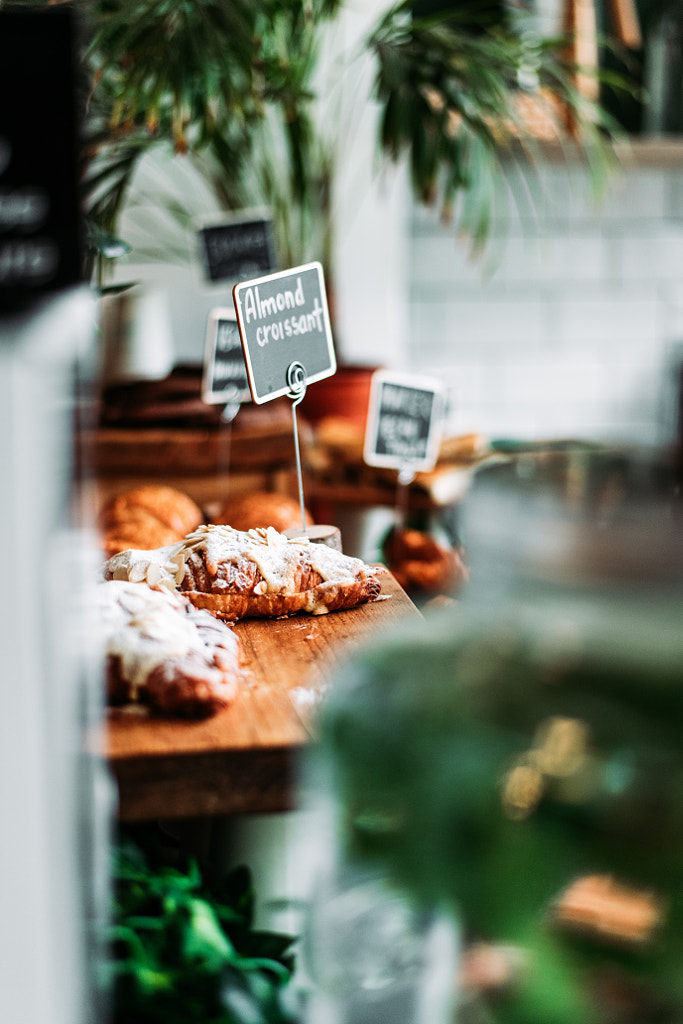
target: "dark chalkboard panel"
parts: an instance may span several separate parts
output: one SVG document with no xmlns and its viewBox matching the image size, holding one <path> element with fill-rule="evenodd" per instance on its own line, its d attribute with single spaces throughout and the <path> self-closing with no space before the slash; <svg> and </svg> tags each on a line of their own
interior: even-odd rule
<svg viewBox="0 0 683 1024">
<path fill-rule="evenodd" d="M 379 371 L 373 375 L 370 397 L 364 447 L 364 458 L 367 464 L 399 469 L 430 470 L 434 466 L 438 453 L 445 409 L 444 395 L 438 382 L 415 376 L 384 371 Z"/>
<path fill-rule="evenodd" d="M 225 281 L 235 282 L 273 271 L 277 266 L 272 222 L 266 211 L 249 211 L 231 217 L 225 216 L 220 222 L 206 223 L 200 226 L 198 232 L 204 275 L 207 280 L 214 283 Z"/>
<path fill-rule="evenodd" d="M 0 310 L 18 307 L 42 297 L 45 293 L 81 282 L 83 278 L 83 227 L 78 192 L 79 123 L 77 113 L 79 20 L 75 11 L 65 7 L 1 9 L 0 14 L 0 238 Z"/>
<path fill-rule="evenodd" d="M 307 385 L 330 376 L 336 372 L 336 360 L 329 317 L 322 265 L 316 262 L 241 283 L 232 289 L 252 397 L 256 404 L 290 393 L 288 372 L 295 363 L 303 368 L 301 376 Z"/>
<path fill-rule="evenodd" d="M 234 308 L 214 308 L 209 315 L 207 329 L 202 387 L 202 399 L 209 404 L 218 404 L 232 402 L 244 402 L 250 400 L 250 393 L 238 324 Z"/>
</svg>

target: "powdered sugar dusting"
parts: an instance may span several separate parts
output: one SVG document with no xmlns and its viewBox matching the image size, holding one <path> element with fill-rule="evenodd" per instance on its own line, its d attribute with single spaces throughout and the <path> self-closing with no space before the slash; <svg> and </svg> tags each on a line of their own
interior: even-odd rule
<svg viewBox="0 0 683 1024">
<path fill-rule="evenodd" d="M 206 645 L 197 628 L 198 618 L 205 614 L 196 610 L 181 596 L 135 583 L 119 580 L 112 580 L 98 586 L 95 593 L 106 653 L 120 658 L 124 677 L 131 683 L 133 697 L 155 668 L 166 661 L 182 657 L 192 651 L 206 655 Z M 239 642 L 226 626 L 220 639 L 226 648 L 234 640 L 235 656 Z M 215 623 L 207 612 L 206 617 L 211 629 L 215 629 Z"/>
<path fill-rule="evenodd" d="M 259 584 L 258 593 L 284 594 L 298 591 L 296 580 L 301 562 L 307 562 L 328 583 L 347 585 L 353 583 L 358 575 L 375 573 L 362 560 L 345 555 L 325 545 L 311 543 L 304 538 L 290 539 L 272 528 L 238 531 L 229 526 L 217 525 L 202 525 L 181 542 L 155 551 L 125 551 L 111 557 L 104 570 L 118 580 L 145 581 L 170 590 L 182 589 L 186 563 L 195 551 L 202 551 L 209 575 L 215 577 L 221 564 L 228 562 L 238 565 L 246 559 L 257 565 L 265 582 L 265 587 Z"/>
</svg>

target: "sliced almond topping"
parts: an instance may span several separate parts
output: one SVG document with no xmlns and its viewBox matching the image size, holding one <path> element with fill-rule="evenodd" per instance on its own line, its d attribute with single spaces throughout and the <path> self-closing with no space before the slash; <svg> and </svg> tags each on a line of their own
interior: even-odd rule
<svg viewBox="0 0 683 1024">
<path fill-rule="evenodd" d="M 147 581 L 151 586 L 159 583 L 163 575 L 161 566 L 157 563 L 151 562 L 148 567 L 146 577 Z"/>
<path fill-rule="evenodd" d="M 130 569 L 128 578 L 132 582 L 142 582 L 146 577 L 146 566 L 142 563 L 134 563 Z"/>
</svg>

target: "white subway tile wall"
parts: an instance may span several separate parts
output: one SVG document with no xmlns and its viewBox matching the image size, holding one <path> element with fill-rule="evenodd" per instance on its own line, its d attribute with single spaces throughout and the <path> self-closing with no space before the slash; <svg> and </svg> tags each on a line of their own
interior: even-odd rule
<svg viewBox="0 0 683 1024">
<path fill-rule="evenodd" d="M 570 437 L 620 443 L 664 444 L 675 434 L 675 370 L 683 359 L 683 168 L 631 168 L 618 171 L 602 201 L 595 201 L 579 167 L 542 166 L 533 182 L 533 206 L 518 202 L 520 177 L 499 183 L 500 202 L 489 245 L 482 259 L 472 260 L 466 242 L 457 240 L 452 227 L 440 225 L 438 213 L 415 207 L 411 215 L 409 274 L 410 319 L 409 366 L 413 370 L 438 375 L 448 386 L 452 404 L 451 421 L 454 429 L 480 429 L 492 437 Z"/>
</svg>

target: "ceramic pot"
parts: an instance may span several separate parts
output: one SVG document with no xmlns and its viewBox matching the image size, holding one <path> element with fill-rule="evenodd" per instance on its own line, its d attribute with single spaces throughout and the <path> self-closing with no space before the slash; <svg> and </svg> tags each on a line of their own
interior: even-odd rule
<svg viewBox="0 0 683 1024">
<path fill-rule="evenodd" d="M 309 385 L 306 395 L 300 406 L 301 413 L 311 424 L 315 424 L 324 418 L 331 417 L 339 417 L 355 423 L 364 431 L 366 422 L 372 377 L 378 367 L 359 365 L 344 365 L 339 367 L 333 376 Z"/>
</svg>

